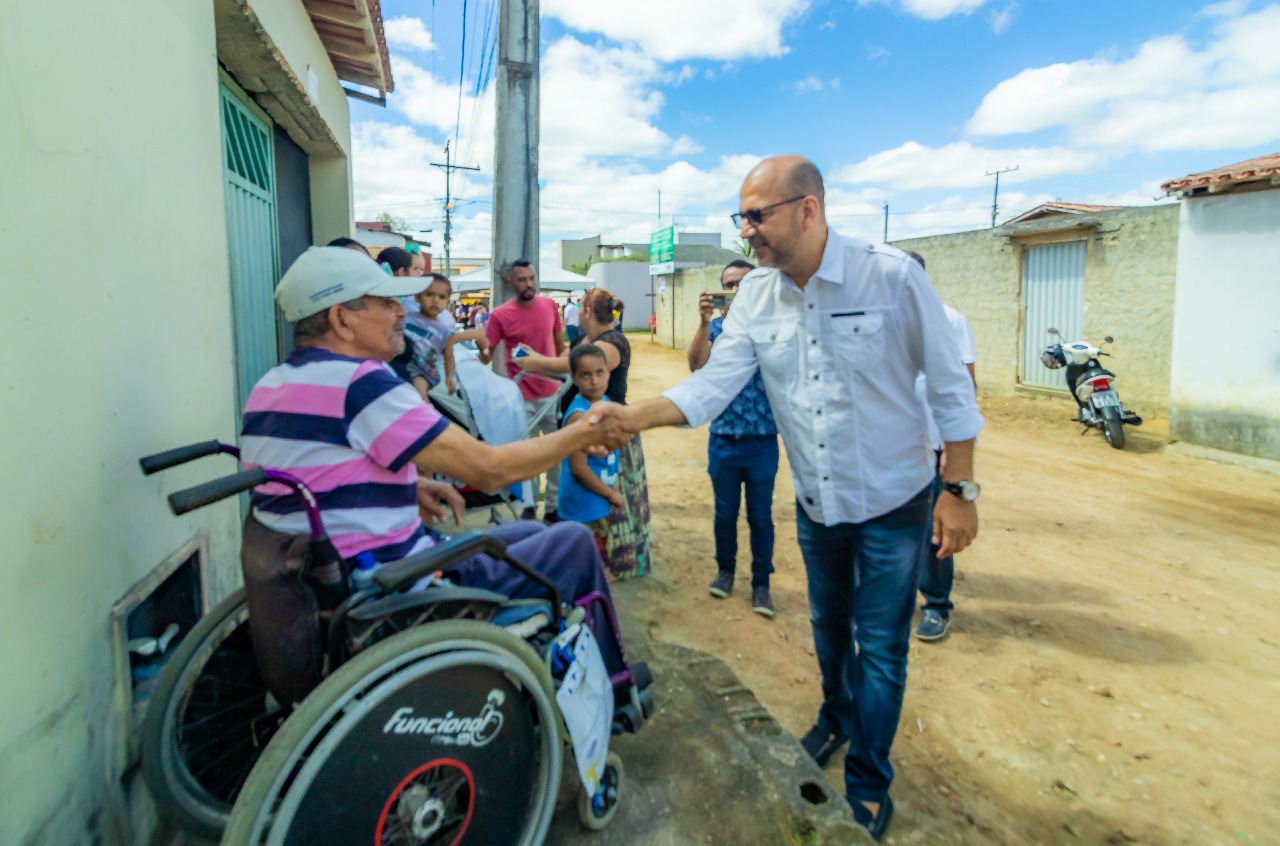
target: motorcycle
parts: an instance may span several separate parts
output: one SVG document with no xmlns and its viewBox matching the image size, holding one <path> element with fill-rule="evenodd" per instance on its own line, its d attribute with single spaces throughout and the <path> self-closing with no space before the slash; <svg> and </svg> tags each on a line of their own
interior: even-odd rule
<svg viewBox="0 0 1280 846">
<path fill-rule="evenodd" d="M 1110 354 L 1085 342 L 1066 342 L 1056 328 L 1050 328 L 1047 332 L 1057 340 L 1048 346 L 1042 354 L 1042 363 L 1049 369 L 1066 368 L 1066 383 L 1079 408 L 1079 416 L 1072 420 L 1084 424 L 1082 435 L 1094 428 L 1100 429 L 1109 445 L 1116 449 L 1122 449 L 1125 444 L 1124 425 L 1141 426 L 1142 418 L 1130 411 L 1125 410 L 1117 392 L 1112 386 L 1117 377 L 1100 365 L 1099 358 Z M 1113 343 L 1114 339 L 1106 335 L 1103 343 Z"/>
</svg>

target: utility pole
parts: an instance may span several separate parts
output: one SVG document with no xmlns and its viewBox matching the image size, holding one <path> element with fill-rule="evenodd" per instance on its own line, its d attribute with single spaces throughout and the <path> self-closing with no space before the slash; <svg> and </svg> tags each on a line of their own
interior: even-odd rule
<svg viewBox="0 0 1280 846">
<path fill-rule="evenodd" d="M 885 203 L 883 208 L 884 210 L 884 231 L 883 242 L 888 243 L 889 208 L 889 204 Z"/>
<path fill-rule="evenodd" d="M 501 277 L 502 270 L 516 259 L 524 258 L 537 262 L 539 250 L 539 186 L 538 182 L 539 130 L 539 0 L 499 0 L 497 49 L 495 147 L 491 309 L 510 299 L 513 293 Z"/>
<path fill-rule="evenodd" d="M 450 275 L 451 267 L 451 222 L 452 204 L 451 179 L 453 170 L 462 170 L 479 171 L 480 167 L 459 166 L 451 162 L 450 142 L 446 139 L 445 150 L 446 163 L 432 163 L 432 166 L 442 168 L 446 174 L 445 219 L 445 225 L 443 241 L 445 258 L 443 271 L 445 275 Z"/>
<path fill-rule="evenodd" d="M 996 226 L 996 222 L 998 211 L 999 178 L 1001 174 L 1019 170 L 1019 165 L 1014 167 L 992 172 L 987 172 L 986 175 L 995 177 L 995 185 L 993 197 L 991 224 L 992 229 Z"/>
</svg>

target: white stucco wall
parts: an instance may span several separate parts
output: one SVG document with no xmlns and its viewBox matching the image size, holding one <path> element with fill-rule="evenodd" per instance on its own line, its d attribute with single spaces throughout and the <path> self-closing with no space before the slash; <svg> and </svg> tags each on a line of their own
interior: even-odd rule
<svg viewBox="0 0 1280 846">
<path fill-rule="evenodd" d="M 143 454 L 198 439 L 234 437 L 234 395 L 213 14 L 207 4 L 81 3 L 53 0 L 9 7 L 0 35 L 0 144 L 6 155 L 0 251 L 6 258 L 4 293 L 9 320 L 0 340 L 6 366 L 0 377 L 4 439 L 0 440 L 0 533 L 6 548 L 0 575 L 0 613 L 6 635 L 0 642 L 0 817 L 4 842 L 34 846 L 115 841 L 126 823 L 110 817 L 126 787 L 115 772 L 115 742 L 123 729 L 112 713 L 114 670 L 109 633 L 110 607 L 135 583 L 198 532 L 207 532 L 223 591 L 233 583 L 238 514 L 234 500 L 176 520 L 164 508 L 164 494 L 209 477 L 210 464 L 144 479 L 135 462 Z"/>
<path fill-rule="evenodd" d="M 597 287 L 607 290 L 616 298 L 624 302 L 623 329 L 647 329 L 651 312 L 651 285 L 647 262 L 602 262 L 591 265 L 586 274 L 595 281 Z"/>
<path fill-rule="evenodd" d="M 1204 445 L 1280 460 L 1280 189 L 1255 192 L 1194 197 L 1182 201 L 1177 268 L 1171 382 L 1171 430 L 1174 437 Z"/>
<path fill-rule="evenodd" d="M 0 574 L 0 679 L 0 841 L 27 846 L 145 843 L 149 834 L 129 825 L 141 791 L 136 769 L 121 777 L 119 748 L 126 727 L 114 707 L 115 666 L 110 637 L 110 609 L 133 585 L 199 533 L 209 538 L 210 605 L 238 583 L 239 512 L 234 499 L 175 519 L 163 503 L 166 494 L 233 469 L 229 461 L 212 458 L 147 479 L 137 469 L 138 456 L 202 438 L 235 439 L 235 395 L 213 4 L 120 2 L 104 5 L 48 0 L 8 7 L 0 35 L 0 198 L 0 255 L 4 255 L 5 332 L 0 333 L 0 354 L 7 363 L 0 377 L 0 535 L 6 543 Z M 327 238 L 350 232 L 350 175 L 345 158 L 332 156 L 311 166 L 324 177 L 313 189 L 315 227 Z M 330 69 L 322 79 L 321 105 L 340 139 L 349 146 L 345 102 Z M 261 0 L 264 21 L 288 28 L 300 25 L 301 3 Z M 316 62 L 315 43 L 279 36 L 283 55 Z M 266 12 L 279 5 L 279 23 Z"/>
</svg>

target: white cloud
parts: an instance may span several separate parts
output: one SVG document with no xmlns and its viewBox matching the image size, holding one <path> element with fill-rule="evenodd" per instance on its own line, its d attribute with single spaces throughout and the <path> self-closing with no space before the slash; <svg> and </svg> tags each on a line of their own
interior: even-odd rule
<svg viewBox="0 0 1280 846">
<path fill-rule="evenodd" d="M 666 214 L 679 213 L 681 224 L 705 222 L 711 231 L 734 232 L 727 215 L 737 208 L 737 188 L 758 156 L 727 156 L 700 168 L 678 158 L 702 150 L 696 139 L 686 135 L 673 138 L 655 125 L 665 102 L 659 88 L 682 82 L 689 74 L 684 67 L 667 67 L 635 48 L 586 44 L 570 36 L 549 45 L 542 59 L 540 174 L 542 240 L 598 234 L 625 240 L 646 241 L 656 221 L 658 191 Z M 400 62 L 397 91 L 390 96 L 389 107 L 409 117 L 412 127 L 369 121 L 353 125 L 353 173 L 358 217 L 370 217 L 383 210 L 408 219 L 417 228 L 432 228 L 433 253 L 442 256 L 444 174 L 430 163 L 443 161 L 442 145 L 455 131 L 459 88 L 456 80 L 448 82 L 411 62 Z M 487 255 L 490 249 L 493 142 L 493 88 L 473 97 L 473 87 L 463 86 L 461 136 L 455 161 L 484 168 L 481 173 L 456 172 L 453 255 Z"/>
<path fill-rule="evenodd" d="M 425 52 L 430 52 L 436 49 L 431 33 L 426 28 L 421 19 L 410 17 L 397 17 L 384 21 L 384 31 L 389 47 L 407 50 Z"/>
<path fill-rule="evenodd" d="M 990 15 L 990 21 L 993 32 L 998 35 L 1002 34 L 1008 30 L 1012 23 L 1014 14 L 1017 8 L 1017 3 L 1012 3 L 997 11 L 993 11 Z"/>
<path fill-rule="evenodd" d="M 1131 58 L 1117 61 L 1099 58 L 1026 70 L 999 84 L 987 94 L 966 127 L 974 135 L 1004 135 L 1060 127 L 1067 131 L 1070 141 L 1077 146 L 1110 146 L 1118 150 L 1225 149 L 1261 145 L 1280 139 L 1280 112 L 1266 105 L 1280 101 L 1280 51 L 1275 48 L 1274 32 L 1280 31 L 1280 4 L 1247 15 L 1218 21 L 1207 44 L 1198 49 L 1181 36 L 1161 36 L 1145 42 Z"/>
<path fill-rule="evenodd" d="M 1168 36 L 1147 41 L 1132 59 L 1122 63 L 1093 59 L 1026 70 L 1000 83 L 986 95 L 968 125 L 969 132 L 976 135 L 997 135 L 1033 131 L 1053 126 L 1078 123 L 1092 118 L 1099 107 L 1109 101 L 1144 95 L 1172 95 L 1195 83 L 1205 69 L 1204 57 L 1195 53 L 1180 36 Z"/>
<path fill-rule="evenodd" d="M 839 91 L 841 84 L 839 76 L 826 81 L 815 75 L 809 75 L 785 87 L 790 89 L 801 95 L 821 92 L 828 89 L 832 91 Z"/>
<path fill-rule="evenodd" d="M 825 86 L 824 81 L 814 75 L 810 75 L 792 84 L 791 87 L 798 93 L 802 94 L 819 92 L 823 90 Z"/>
<path fill-rule="evenodd" d="M 389 106 L 401 112 L 414 124 L 435 129 L 441 134 L 440 148 L 445 138 L 458 136 L 453 148 L 454 161 L 460 164 L 491 169 L 493 160 L 494 100 L 492 84 L 478 96 L 473 95 L 473 85 L 463 85 L 460 106 L 458 81 L 445 81 L 411 62 L 403 61 L 396 67 L 397 89 L 388 100 Z M 437 147 L 436 157 L 444 155 Z"/>
<path fill-rule="evenodd" d="M 882 46 L 867 43 L 863 45 L 865 52 L 867 61 L 875 62 L 888 57 L 890 54 L 890 50 Z"/>
<path fill-rule="evenodd" d="M 954 188 L 971 188 L 988 184 L 990 179 L 985 173 L 1018 165 L 1019 170 L 1002 176 L 1002 182 L 1012 183 L 1088 171 L 1106 160 L 1100 152 L 1076 150 L 1058 147 L 1010 149 L 994 149 L 977 147 L 966 141 L 954 142 L 941 147 L 930 147 L 911 141 L 896 148 L 875 154 L 856 164 L 838 169 L 832 175 L 832 181 L 845 183 L 882 185 L 898 190 Z"/>
<path fill-rule="evenodd" d="M 1221 2 L 1214 3 L 1202 9 L 1199 14 L 1206 17 L 1235 17 L 1244 13 L 1250 4 L 1251 0 L 1221 0 Z"/>
<path fill-rule="evenodd" d="M 787 52 L 782 36 L 782 27 L 808 9 L 813 0 L 653 0 L 647 3 L 619 3 L 596 0 L 554 0 L 549 13 L 571 28 L 588 33 L 596 33 L 618 42 L 637 45 L 645 55 L 666 62 L 697 58 L 727 60 L 779 56 Z"/>
<path fill-rule="evenodd" d="M 928 20 L 940 20 L 955 14 L 968 14 L 983 6 L 986 0 L 857 0 L 860 6 L 882 3 L 887 3 L 898 6 L 903 12 Z"/>
<path fill-rule="evenodd" d="M 542 132 L 540 155 L 544 164 L 568 157 L 571 161 L 587 156 L 656 156 L 673 153 L 677 143 L 653 123 L 665 102 L 656 85 L 669 82 L 672 76 L 654 59 L 633 48 L 589 46 L 569 36 L 551 44 L 542 58 L 541 122 Z M 690 149 L 687 140 L 679 148 Z"/>
<path fill-rule="evenodd" d="M 990 202 L 983 203 L 972 196 L 952 195 L 904 213 L 894 211 L 892 205 L 889 226 L 889 241 L 985 228 L 991 226 L 991 213 Z M 1013 192 L 1001 194 L 999 220 L 1006 220 L 1021 211 L 1033 207 L 1044 200 L 1034 201 L 1024 195 Z"/>
</svg>

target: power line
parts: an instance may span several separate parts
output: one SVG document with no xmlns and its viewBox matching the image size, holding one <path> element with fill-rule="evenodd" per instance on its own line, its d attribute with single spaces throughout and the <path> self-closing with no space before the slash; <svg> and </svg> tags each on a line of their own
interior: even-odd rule
<svg viewBox="0 0 1280 846">
<path fill-rule="evenodd" d="M 457 142 L 459 136 L 462 95 L 465 71 L 466 51 L 467 0 L 463 0 L 462 9 L 462 21 L 461 54 L 459 70 L 459 78 L 454 141 Z"/>
</svg>

